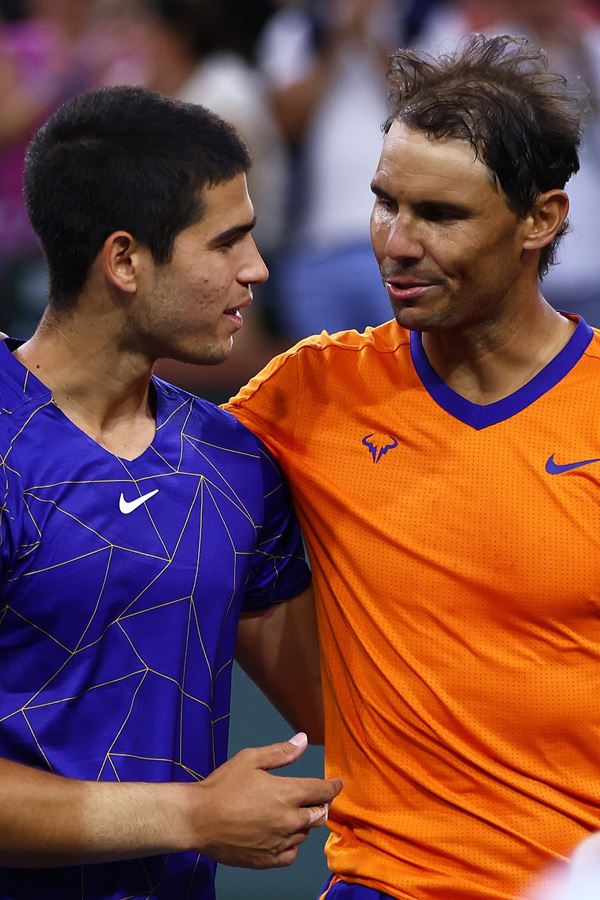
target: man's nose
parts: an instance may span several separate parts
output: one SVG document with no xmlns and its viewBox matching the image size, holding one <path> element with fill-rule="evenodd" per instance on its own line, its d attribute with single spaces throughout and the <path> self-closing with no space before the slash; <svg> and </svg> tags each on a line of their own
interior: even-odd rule
<svg viewBox="0 0 600 900">
<path fill-rule="evenodd" d="M 390 227 L 385 246 L 385 252 L 388 257 L 395 260 L 406 259 L 413 259 L 418 260 L 424 258 L 424 249 L 423 244 L 416 233 L 416 227 L 413 222 L 407 221 L 403 216 L 398 215 L 394 220 Z"/>
<path fill-rule="evenodd" d="M 269 271 L 252 237 L 251 238 L 251 245 L 248 258 L 239 276 L 239 281 L 248 284 L 258 284 L 266 282 L 269 276 Z"/>
</svg>

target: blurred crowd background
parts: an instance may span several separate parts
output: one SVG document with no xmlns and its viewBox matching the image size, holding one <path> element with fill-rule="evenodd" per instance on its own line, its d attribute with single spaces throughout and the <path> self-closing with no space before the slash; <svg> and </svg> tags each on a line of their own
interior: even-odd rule
<svg viewBox="0 0 600 900">
<path fill-rule="evenodd" d="M 206 105 L 233 123 L 245 138 L 255 161 L 248 181 L 258 217 L 256 238 L 271 270 L 270 282 L 259 290 L 233 354 L 223 366 L 203 369 L 164 362 L 161 374 L 217 402 L 231 394 L 275 353 L 308 334 L 378 324 L 391 316 L 370 248 L 368 226 L 372 201 L 369 186 L 382 143 L 381 124 L 386 115 L 385 75 L 390 51 L 402 44 L 438 54 L 472 31 L 524 35 L 547 50 L 550 67 L 584 81 L 589 90 L 590 114 L 583 146 L 581 171 L 569 185 L 572 227 L 561 248 L 559 263 L 544 282 L 544 293 L 556 307 L 580 313 L 592 324 L 600 327 L 600 257 L 596 216 L 600 201 L 600 0 L 257 0 L 0 0 L 0 329 L 20 338 L 29 337 L 46 303 L 44 261 L 27 221 L 20 190 L 24 150 L 33 131 L 63 100 L 90 87 L 120 83 L 141 84 L 171 96 Z"/>
</svg>

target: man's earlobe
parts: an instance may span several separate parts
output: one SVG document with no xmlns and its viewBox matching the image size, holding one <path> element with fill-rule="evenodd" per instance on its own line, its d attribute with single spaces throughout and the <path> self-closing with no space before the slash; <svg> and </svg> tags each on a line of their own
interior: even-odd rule
<svg viewBox="0 0 600 900">
<path fill-rule="evenodd" d="M 526 218 L 527 226 L 523 247 L 529 250 L 541 250 L 553 241 L 566 219 L 569 208 L 568 196 L 563 190 L 553 189 L 540 195 L 536 200 L 533 208 Z"/>
<path fill-rule="evenodd" d="M 127 293 L 135 293 L 138 285 L 139 265 L 139 245 L 130 233 L 124 232 L 114 232 L 106 238 L 100 254 L 102 267 L 105 277 L 111 286 Z"/>
</svg>

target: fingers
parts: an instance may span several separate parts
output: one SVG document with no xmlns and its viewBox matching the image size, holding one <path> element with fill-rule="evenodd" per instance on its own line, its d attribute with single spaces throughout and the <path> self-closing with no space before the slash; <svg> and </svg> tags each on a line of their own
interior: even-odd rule
<svg viewBox="0 0 600 900">
<path fill-rule="evenodd" d="M 339 793 L 343 787 L 343 783 L 341 779 L 337 778 L 321 781 L 311 780 L 315 786 L 310 795 L 312 799 L 308 802 L 303 803 L 303 807 L 300 812 L 306 817 L 304 820 L 304 827 L 308 829 L 325 825 L 329 814 L 329 806 L 331 802 Z M 305 785 L 308 780 L 308 778 L 304 780 Z"/>
<path fill-rule="evenodd" d="M 292 736 L 288 741 L 276 743 L 265 747 L 260 747 L 255 749 L 258 758 L 257 767 L 267 770 L 288 765 L 297 760 L 304 752 L 308 745 L 308 740 L 307 736 L 303 731 Z"/>
<path fill-rule="evenodd" d="M 283 849 L 270 851 L 272 852 L 264 851 L 249 854 L 245 859 L 229 859 L 227 864 L 230 865 L 259 870 L 289 866 L 296 860 L 298 853 L 299 847 L 297 846 L 287 846 Z"/>
<path fill-rule="evenodd" d="M 306 810 L 309 814 L 309 828 L 318 827 L 325 824 L 329 813 L 329 804 L 326 803 L 319 806 L 310 807 Z"/>
<path fill-rule="evenodd" d="M 311 828 L 325 824 L 331 802 L 344 786 L 340 778 L 325 779 L 281 776 L 264 771 L 292 762 L 303 753 L 307 745 L 307 735 L 299 733 L 286 742 L 242 750 L 207 777 L 202 784 L 195 787 L 199 801 L 195 847 L 218 861 L 228 864 L 262 868 L 288 866 L 296 859 L 298 847 L 307 837 Z"/>
<path fill-rule="evenodd" d="M 265 770 L 277 768 L 292 762 L 304 752 L 308 743 L 306 734 L 300 732 L 285 742 L 275 743 L 267 746 L 242 750 L 226 766 L 237 768 L 236 782 L 240 782 L 239 769 L 245 770 L 244 783 L 259 790 L 253 802 L 258 805 L 267 831 L 275 840 L 269 842 L 271 848 L 268 852 L 270 866 L 289 865 L 293 858 L 291 851 L 296 844 L 306 839 L 310 829 L 325 824 L 329 813 L 329 805 L 344 787 L 340 778 L 323 779 L 319 778 L 293 777 L 266 774 Z"/>
<path fill-rule="evenodd" d="M 310 778 L 281 778 L 281 782 L 287 782 L 291 789 L 288 795 L 289 801 L 298 807 L 297 812 L 298 818 L 290 824 L 290 831 L 299 831 L 321 826 L 325 824 L 329 813 L 329 805 L 339 793 L 343 786 L 342 780 L 338 778 L 325 780 Z"/>
<path fill-rule="evenodd" d="M 301 778 L 294 777 L 284 779 L 292 790 L 291 796 L 300 805 L 305 807 L 314 806 L 320 806 L 326 803 L 331 803 L 343 788 L 343 781 L 339 778 L 321 779 L 305 777 Z"/>
<path fill-rule="evenodd" d="M 273 852 L 282 852 L 285 850 L 295 847 L 299 847 L 307 839 L 309 832 L 308 828 L 303 830 L 300 830 L 289 836 L 284 843 Z"/>
<path fill-rule="evenodd" d="M 294 862 L 297 856 L 300 845 L 307 839 L 309 831 L 307 830 L 299 831 L 289 836 L 278 845 L 269 851 L 263 850 L 259 851 L 251 860 L 239 864 L 248 866 L 252 868 L 259 869 L 288 866 Z"/>
<path fill-rule="evenodd" d="M 332 794 L 328 802 L 330 802 L 340 793 L 343 788 L 344 784 L 342 779 L 338 777 L 327 779 L 327 782 L 330 787 Z"/>
<path fill-rule="evenodd" d="M 287 750 L 285 744 L 291 744 L 294 748 L 298 748 L 298 755 L 300 755 L 306 748 L 308 744 L 308 740 L 307 735 L 303 732 L 299 732 L 294 735 L 290 738 L 288 742 L 284 742 L 284 749 Z"/>
<path fill-rule="evenodd" d="M 307 839 L 309 831 L 306 829 L 297 832 L 289 836 L 281 846 L 272 851 L 271 858 L 268 862 L 268 866 L 286 866 L 291 864 L 295 859 L 298 853 L 300 845 Z"/>
<path fill-rule="evenodd" d="M 298 846 L 294 846 L 274 854 L 273 854 L 271 858 L 264 861 L 264 865 L 260 868 L 283 867 L 291 865 L 295 860 L 298 854 Z"/>
</svg>

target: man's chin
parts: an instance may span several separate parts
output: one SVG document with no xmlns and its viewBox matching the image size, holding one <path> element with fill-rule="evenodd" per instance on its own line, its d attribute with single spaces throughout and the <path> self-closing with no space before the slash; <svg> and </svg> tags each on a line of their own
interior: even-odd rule
<svg viewBox="0 0 600 900">
<path fill-rule="evenodd" d="M 393 308 L 394 317 L 398 324 L 407 330 L 419 332 L 442 331 L 450 329 L 454 326 L 449 317 L 444 310 L 431 311 L 416 306 L 407 306 L 400 308 Z"/>
<path fill-rule="evenodd" d="M 399 310 L 394 308 L 394 317 L 397 323 L 402 327 L 408 330 L 421 332 L 429 330 L 430 325 L 428 323 L 425 316 L 415 308 L 405 308 Z"/>
<path fill-rule="evenodd" d="M 185 361 L 190 362 L 196 365 L 205 366 L 217 366 L 226 361 L 229 357 L 230 353 L 218 353 L 211 354 L 205 353 L 203 354 L 193 355 Z"/>
<path fill-rule="evenodd" d="M 165 357 L 175 362 L 203 366 L 216 366 L 221 364 L 227 360 L 231 353 L 231 347 L 217 346 L 196 348 L 192 347 L 186 348 L 181 348 Z"/>
</svg>

